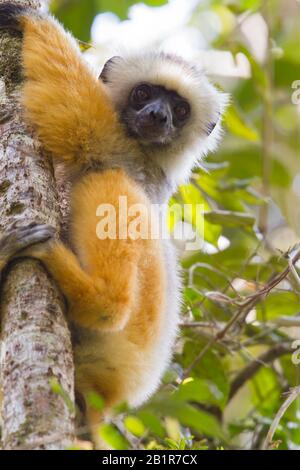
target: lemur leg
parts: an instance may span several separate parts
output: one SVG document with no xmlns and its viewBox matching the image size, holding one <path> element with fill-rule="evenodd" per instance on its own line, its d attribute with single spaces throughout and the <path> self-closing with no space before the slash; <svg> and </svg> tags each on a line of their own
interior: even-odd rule
<svg viewBox="0 0 300 470">
<path fill-rule="evenodd" d="M 53 228 L 46 225 L 32 225 L 25 229 L 15 229 L 4 236 L 0 242 L 0 258 L 2 267 L 11 259 L 18 256 L 32 257 L 41 261 L 58 284 L 69 304 L 69 313 L 73 320 L 84 327 L 108 331 L 118 331 L 124 327 L 129 317 L 134 299 L 134 287 L 137 281 L 137 267 L 135 263 L 130 263 L 128 259 L 119 260 L 118 266 L 120 270 L 119 283 L 115 283 L 115 279 L 107 277 L 103 279 L 100 271 L 99 276 L 91 276 L 82 269 L 77 258 L 68 248 L 58 241 L 48 240 L 53 232 Z M 114 259 L 111 253 L 107 253 L 108 262 L 114 264 Z M 113 278 L 115 270 L 111 270 Z"/>
<path fill-rule="evenodd" d="M 104 442 L 101 438 L 99 433 L 101 425 L 104 423 L 105 419 L 105 414 L 100 411 L 93 409 L 95 408 L 88 407 L 87 410 L 87 420 L 89 428 L 90 433 L 92 438 L 92 442 L 94 443 L 94 448 L 97 450 L 110 450 L 108 444 Z"/>
</svg>

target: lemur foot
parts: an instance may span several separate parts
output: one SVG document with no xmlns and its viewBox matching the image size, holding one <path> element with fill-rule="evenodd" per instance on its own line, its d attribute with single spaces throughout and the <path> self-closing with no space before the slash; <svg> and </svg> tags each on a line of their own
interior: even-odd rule
<svg viewBox="0 0 300 470">
<path fill-rule="evenodd" d="M 33 245 L 47 242 L 50 239 L 54 238 L 56 231 L 54 227 L 44 224 L 39 224 L 33 223 L 25 227 L 14 227 L 7 231 L 0 239 L 0 272 L 9 261 L 16 257 L 26 255 L 25 250 Z"/>
</svg>

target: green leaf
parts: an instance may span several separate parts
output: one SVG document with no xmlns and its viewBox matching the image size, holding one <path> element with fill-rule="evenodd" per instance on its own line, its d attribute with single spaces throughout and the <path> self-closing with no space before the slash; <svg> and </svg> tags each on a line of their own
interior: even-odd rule
<svg viewBox="0 0 300 470">
<path fill-rule="evenodd" d="M 241 199 L 244 202 L 249 205 L 260 205 L 267 204 L 268 200 L 257 193 L 255 189 L 251 188 L 247 188 L 247 189 L 243 191 L 239 191 L 236 193 L 236 197 Z"/>
<path fill-rule="evenodd" d="M 143 0 L 143 4 L 144 3 L 150 6 L 156 7 L 164 5 L 164 4 L 168 3 L 168 0 Z"/>
<path fill-rule="evenodd" d="M 231 9 L 235 12 L 239 13 L 245 11 L 250 10 L 254 11 L 260 8 L 262 1 L 263 0 L 229 0 L 228 2 Z M 219 3 L 223 3 L 223 0 L 216 0 L 218 4 Z"/>
<path fill-rule="evenodd" d="M 228 171 L 228 177 L 243 179 L 262 177 L 262 163 L 261 148 L 256 145 L 247 146 L 241 146 L 238 150 L 234 149 L 227 152 L 220 152 L 216 157 L 230 162 L 230 167 Z M 283 163 L 280 158 L 275 155 L 272 155 L 270 181 L 271 185 L 283 188 L 287 188 L 290 186 L 292 179 L 288 169 Z"/>
<path fill-rule="evenodd" d="M 169 449 L 174 450 L 172 449 L 178 450 L 178 443 L 174 440 L 170 438 L 165 438 L 165 441 Z"/>
<path fill-rule="evenodd" d="M 148 5 L 152 7 L 158 7 L 163 5 L 167 3 L 167 0 L 151 0 L 141 1 L 143 0 L 138 1 L 134 0 L 97 0 L 98 9 L 103 12 L 110 11 L 116 14 L 121 20 L 125 20 L 128 16 L 128 11 L 130 7 L 138 3 L 143 3 Z"/>
<path fill-rule="evenodd" d="M 250 178 L 244 179 L 228 178 L 225 182 L 221 182 L 220 185 L 222 191 L 229 191 L 248 188 L 248 186 L 255 180 Z"/>
<path fill-rule="evenodd" d="M 125 20 L 127 18 L 128 14 L 128 9 L 137 2 L 133 0 L 97 0 L 98 12 L 105 12 L 109 11 L 115 13 L 121 20 Z"/>
<path fill-rule="evenodd" d="M 143 3 L 132 0 L 74 0 L 70 1 L 56 0 L 52 0 L 51 5 L 51 12 L 73 33 L 75 37 L 83 41 L 90 41 L 90 30 L 94 19 L 97 14 L 104 12 L 111 12 L 117 15 L 121 20 L 125 20 L 128 16 L 128 11 L 130 7 L 137 3 Z M 167 3 L 167 0 L 150 0 L 143 2 L 150 6 L 155 7 L 161 6 Z"/>
<path fill-rule="evenodd" d="M 237 110 L 237 108 L 232 105 L 228 107 L 224 117 L 224 122 L 229 131 L 234 134 L 247 140 L 255 142 L 259 140 L 259 136 L 256 130 L 252 128 L 243 120 L 241 116 Z"/>
<path fill-rule="evenodd" d="M 89 405 L 95 409 L 99 410 L 97 411 L 101 411 L 104 409 L 105 403 L 104 399 L 97 393 L 92 391 L 88 393 L 87 400 Z"/>
<path fill-rule="evenodd" d="M 220 394 L 220 403 L 226 403 L 229 391 L 229 382 L 224 365 L 221 361 L 219 356 L 212 350 L 206 352 L 206 353 L 199 362 L 195 365 L 191 374 L 193 378 L 197 379 L 201 378 L 201 380 L 206 379 L 211 384 L 215 384 L 216 388 L 215 391 L 216 395 L 220 393 L 224 395 L 222 398 Z M 184 369 L 187 369 L 194 361 L 206 343 L 197 336 L 196 340 L 186 340 L 183 351 L 179 359 Z"/>
<path fill-rule="evenodd" d="M 164 428 L 161 423 L 158 417 L 152 412 L 148 410 L 143 410 L 143 409 L 138 411 L 137 415 L 148 429 L 154 434 L 160 438 L 164 438 L 166 433 Z"/>
<path fill-rule="evenodd" d="M 257 314 L 259 319 L 267 318 L 269 320 L 279 317 L 277 316 L 294 315 L 300 312 L 300 301 L 299 296 L 292 292 L 271 292 L 268 297 L 257 306 Z"/>
<path fill-rule="evenodd" d="M 240 0 L 239 2 L 242 8 L 246 10 L 256 10 L 261 7 L 262 0 Z"/>
<path fill-rule="evenodd" d="M 252 79 L 257 89 L 257 85 L 259 86 L 258 89 L 260 91 L 259 95 L 261 99 L 261 94 L 266 92 L 265 91 L 268 85 L 268 79 L 265 71 L 262 66 L 258 63 L 249 50 L 243 45 L 239 45 L 239 52 L 242 52 L 248 59 L 250 63 L 251 67 L 252 75 Z"/>
<path fill-rule="evenodd" d="M 203 210 L 209 210 L 210 208 L 209 202 L 205 198 L 199 189 L 192 184 L 188 184 L 180 187 L 179 192 L 183 202 L 185 208 L 184 213 L 184 220 L 190 223 L 197 232 L 200 237 L 204 236 L 206 241 L 216 246 L 222 231 L 222 228 L 216 224 L 211 224 L 203 215 Z"/>
<path fill-rule="evenodd" d="M 189 438 L 183 439 L 178 440 L 180 441 L 175 441 L 175 440 L 170 438 L 166 438 L 165 441 L 169 448 L 169 449 L 174 450 L 186 450 L 188 447 L 189 441 L 193 438 L 187 439 Z"/>
<path fill-rule="evenodd" d="M 274 76 L 275 74 L 275 83 L 276 87 L 278 87 L 290 90 L 292 95 L 292 90 L 291 86 L 294 81 L 299 79 L 300 75 L 300 62 L 298 63 L 288 60 L 283 57 L 282 59 L 275 61 L 274 67 L 275 69 Z"/>
<path fill-rule="evenodd" d="M 291 356 L 292 355 L 287 355 L 280 358 L 280 363 L 284 373 L 284 375 L 288 382 L 290 387 L 294 387 L 298 385 L 298 379 L 300 371 L 300 365 L 293 364 L 292 359 L 291 361 Z M 291 348 L 291 354 L 295 351 L 295 350 Z"/>
<path fill-rule="evenodd" d="M 124 424 L 127 430 L 132 434 L 137 437 L 141 437 L 144 435 L 145 431 L 145 427 L 142 421 L 138 418 L 134 416 L 126 416 L 124 420 Z"/>
<path fill-rule="evenodd" d="M 75 407 L 73 402 L 70 396 L 62 387 L 58 381 L 56 377 L 54 377 L 50 379 L 50 385 L 52 392 L 60 396 L 64 401 L 71 413 L 75 413 Z"/>
<path fill-rule="evenodd" d="M 278 378 L 275 372 L 270 368 L 265 367 L 260 369 L 258 373 L 254 377 L 251 382 L 251 388 L 254 406 L 262 413 L 269 417 L 273 420 L 274 410 L 278 410 L 280 405 L 279 400 L 281 395 L 281 391 L 278 385 Z"/>
<path fill-rule="evenodd" d="M 117 427 L 112 424 L 104 424 L 100 426 L 99 430 L 99 434 L 102 440 L 103 439 L 112 449 L 117 450 L 127 450 L 131 447 L 130 446 L 128 442 L 125 438 L 120 432 Z"/>
<path fill-rule="evenodd" d="M 153 398 L 151 402 L 146 406 L 152 409 L 157 414 L 164 417 L 176 418 L 182 425 L 190 427 L 194 430 L 209 436 L 219 439 L 224 438 L 224 434 L 219 423 L 216 418 L 209 413 L 201 410 L 179 399 L 174 395 L 164 392 Z"/>
<path fill-rule="evenodd" d="M 211 382 L 208 380 L 196 378 L 187 379 L 183 384 L 181 384 L 177 392 L 175 392 L 174 397 L 179 400 L 186 401 L 193 401 L 201 403 L 210 403 L 214 405 L 219 405 L 223 406 L 226 402 L 226 398 L 222 392 L 218 388 L 215 383 Z"/>
<path fill-rule="evenodd" d="M 209 222 L 214 224 L 238 227 L 252 227 L 254 224 L 256 219 L 253 215 L 245 213 L 241 213 L 228 211 L 214 210 L 216 211 L 206 212 L 205 217 Z"/>
<path fill-rule="evenodd" d="M 65 27 L 73 33 L 75 37 L 83 41 L 90 41 L 90 31 L 93 20 L 97 13 L 99 13 L 99 9 L 97 4 L 97 0 L 87 0 L 89 1 L 74 0 L 65 2 L 58 0 L 51 1 L 51 10 L 59 20 L 63 23 Z"/>
<path fill-rule="evenodd" d="M 172 416 L 177 418 L 183 425 L 188 426 L 197 431 L 205 435 L 210 436 L 215 438 L 224 439 L 224 434 L 216 418 L 210 414 L 206 412 L 196 408 L 190 405 L 184 404 L 179 403 L 178 406 L 169 406 L 167 412 Z"/>
</svg>

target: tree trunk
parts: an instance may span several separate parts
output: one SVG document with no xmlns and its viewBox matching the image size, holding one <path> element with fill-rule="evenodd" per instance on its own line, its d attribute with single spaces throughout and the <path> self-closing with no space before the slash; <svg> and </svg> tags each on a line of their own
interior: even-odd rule
<svg viewBox="0 0 300 470">
<path fill-rule="evenodd" d="M 1 322 L 1 359 L 2 443 L 3 449 L 64 449 L 74 441 L 74 373 L 70 335 L 64 315 L 64 304 L 59 291 L 42 266 L 34 260 L 25 259 L 14 262 L 7 272 L 0 292 Z M 9 32 L 0 32 L 0 233 L 14 223 L 21 226 L 25 226 L 32 222 L 46 223 L 59 228 L 59 207 L 52 166 L 30 129 L 23 124 L 21 111 L 17 100 L 22 81 L 20 58 L 20 49 L 21 41 L 19 35 Z M 14 2 L 38 7 L 38 0 L 22 0 Z"/>
</svg>

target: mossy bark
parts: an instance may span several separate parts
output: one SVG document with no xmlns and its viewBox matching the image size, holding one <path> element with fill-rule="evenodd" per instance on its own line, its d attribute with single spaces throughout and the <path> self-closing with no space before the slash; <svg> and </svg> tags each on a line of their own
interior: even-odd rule
<svg viewBox="0 0 300 470">
<path fill-rule="evenodd" d="M 33 260 L 23 259 L 14 262 L 5 273 L 0 293 L 1 333 L 1 391 L 2 445 L 3 449 L 64 449 L 74 441 L 74 371 L 70 335 L 64 313 L 64 303 L 56 286 L 46 272 L 41 264 Z M 18 103 L 18 97 L 22 83 L 22 72 L 20 60 L 21 37 L 16 34 L 3 31 L 0 35 L 0 233 L 13 224 L 24 226 L 32 222 L 46 223 L 59 228 L 59 206 L 51 162 L 43 152 L 31 129 L 23 122 L 21 109 Z M 22 3 L 38 9 L 38 0 L 21 0 L 14 3 Z"/>
</svg>

